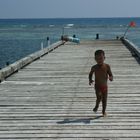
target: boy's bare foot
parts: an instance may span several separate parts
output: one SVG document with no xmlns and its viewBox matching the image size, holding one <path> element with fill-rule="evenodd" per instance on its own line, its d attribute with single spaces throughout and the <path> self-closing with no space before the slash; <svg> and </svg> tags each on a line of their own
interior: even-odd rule
<svg viewBox="0 0 140 140">
<path fill-rule="evenodd" d="M 96 113 L 98 109 L 96 106 L 94 109 L 93 107 L 93 111 Z"/>
<path fill-rule="evenodd" d="M 107 117 L 107 113 L 105 113 L 107 112 L 103 113 L 103 117 Z"/>
</svg>

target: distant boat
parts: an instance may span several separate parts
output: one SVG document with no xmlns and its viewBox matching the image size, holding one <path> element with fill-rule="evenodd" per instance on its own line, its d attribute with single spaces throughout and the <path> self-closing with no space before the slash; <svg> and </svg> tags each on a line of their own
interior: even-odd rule
<svg viewBox="0 0 140 140">
<path fill-rule="evenodd" d="M 56 25 L 49 25 L 49 27 L 54 27 Z"/>
<path fill-rule="evenodd" d="M 75 25 L 73 24 L 68 24 L 65 26 L 69 27 L 73 27 Z"/>
</svg>

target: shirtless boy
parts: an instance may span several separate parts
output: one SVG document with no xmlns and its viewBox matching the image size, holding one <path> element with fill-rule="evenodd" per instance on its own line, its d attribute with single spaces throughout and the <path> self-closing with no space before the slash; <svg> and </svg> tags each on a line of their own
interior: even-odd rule
<svg viewBox="0 0 140 140">
<path fill-rule="evenodd" d="M 93 110 L 94 112 L 98 112 L 97 111 L 101 100 L 102 102 L 102 113 L 104 117 L 107 115 L 106 112 L 107 100 L 108 88 L 107 83 L 108 79 L 111 81 L 113 81 L 113 77 L 110 66 L 108 64 L 104 63 L 105 58 L 105 54 L 103 50 L 97 50 L 95 53 L 95 59 L 97 63 L 97 64 L 91 67 L 91 70 L 89 74 L 89 85 L 91 85 L 94 81 L 95 83 L 95 87 L 96 99 L 97 97 L 96 102 L 96 104 Z M 93 72 L 94 74 L 95 80 L 92 80 Z"/>
</svg>

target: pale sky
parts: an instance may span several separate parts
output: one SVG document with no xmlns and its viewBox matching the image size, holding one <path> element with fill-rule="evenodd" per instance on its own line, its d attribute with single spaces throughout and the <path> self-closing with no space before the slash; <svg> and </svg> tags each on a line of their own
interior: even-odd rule
<svg viewBox="0 0 140 140">
<path fill-rule="evenodd" d="M 0 18 L 85 18 L 89 17 L 93 18 L 100 17 L 140 17 L 140 0 L 0 0 Z"/>
</svg>

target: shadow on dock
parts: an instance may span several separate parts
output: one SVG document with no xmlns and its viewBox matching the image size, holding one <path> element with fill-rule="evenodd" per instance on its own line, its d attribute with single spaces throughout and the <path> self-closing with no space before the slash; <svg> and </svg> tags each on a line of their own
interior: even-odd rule
<svg viewBox="0 0 140 140">
<path fill-rule="evenodd" d="M 78 123 L 91 124 L 89 123 L 93 120 L 101 119 L 100 118 L 104 116 L 95 116 L 97 117 L 90 118 L 86 118 L 72 119 L 67 118 L 69 119 L 65 119 L 62 121 L 57 122 L 57 124 L 67 124 L 74 123 Z"/>
</svg>

